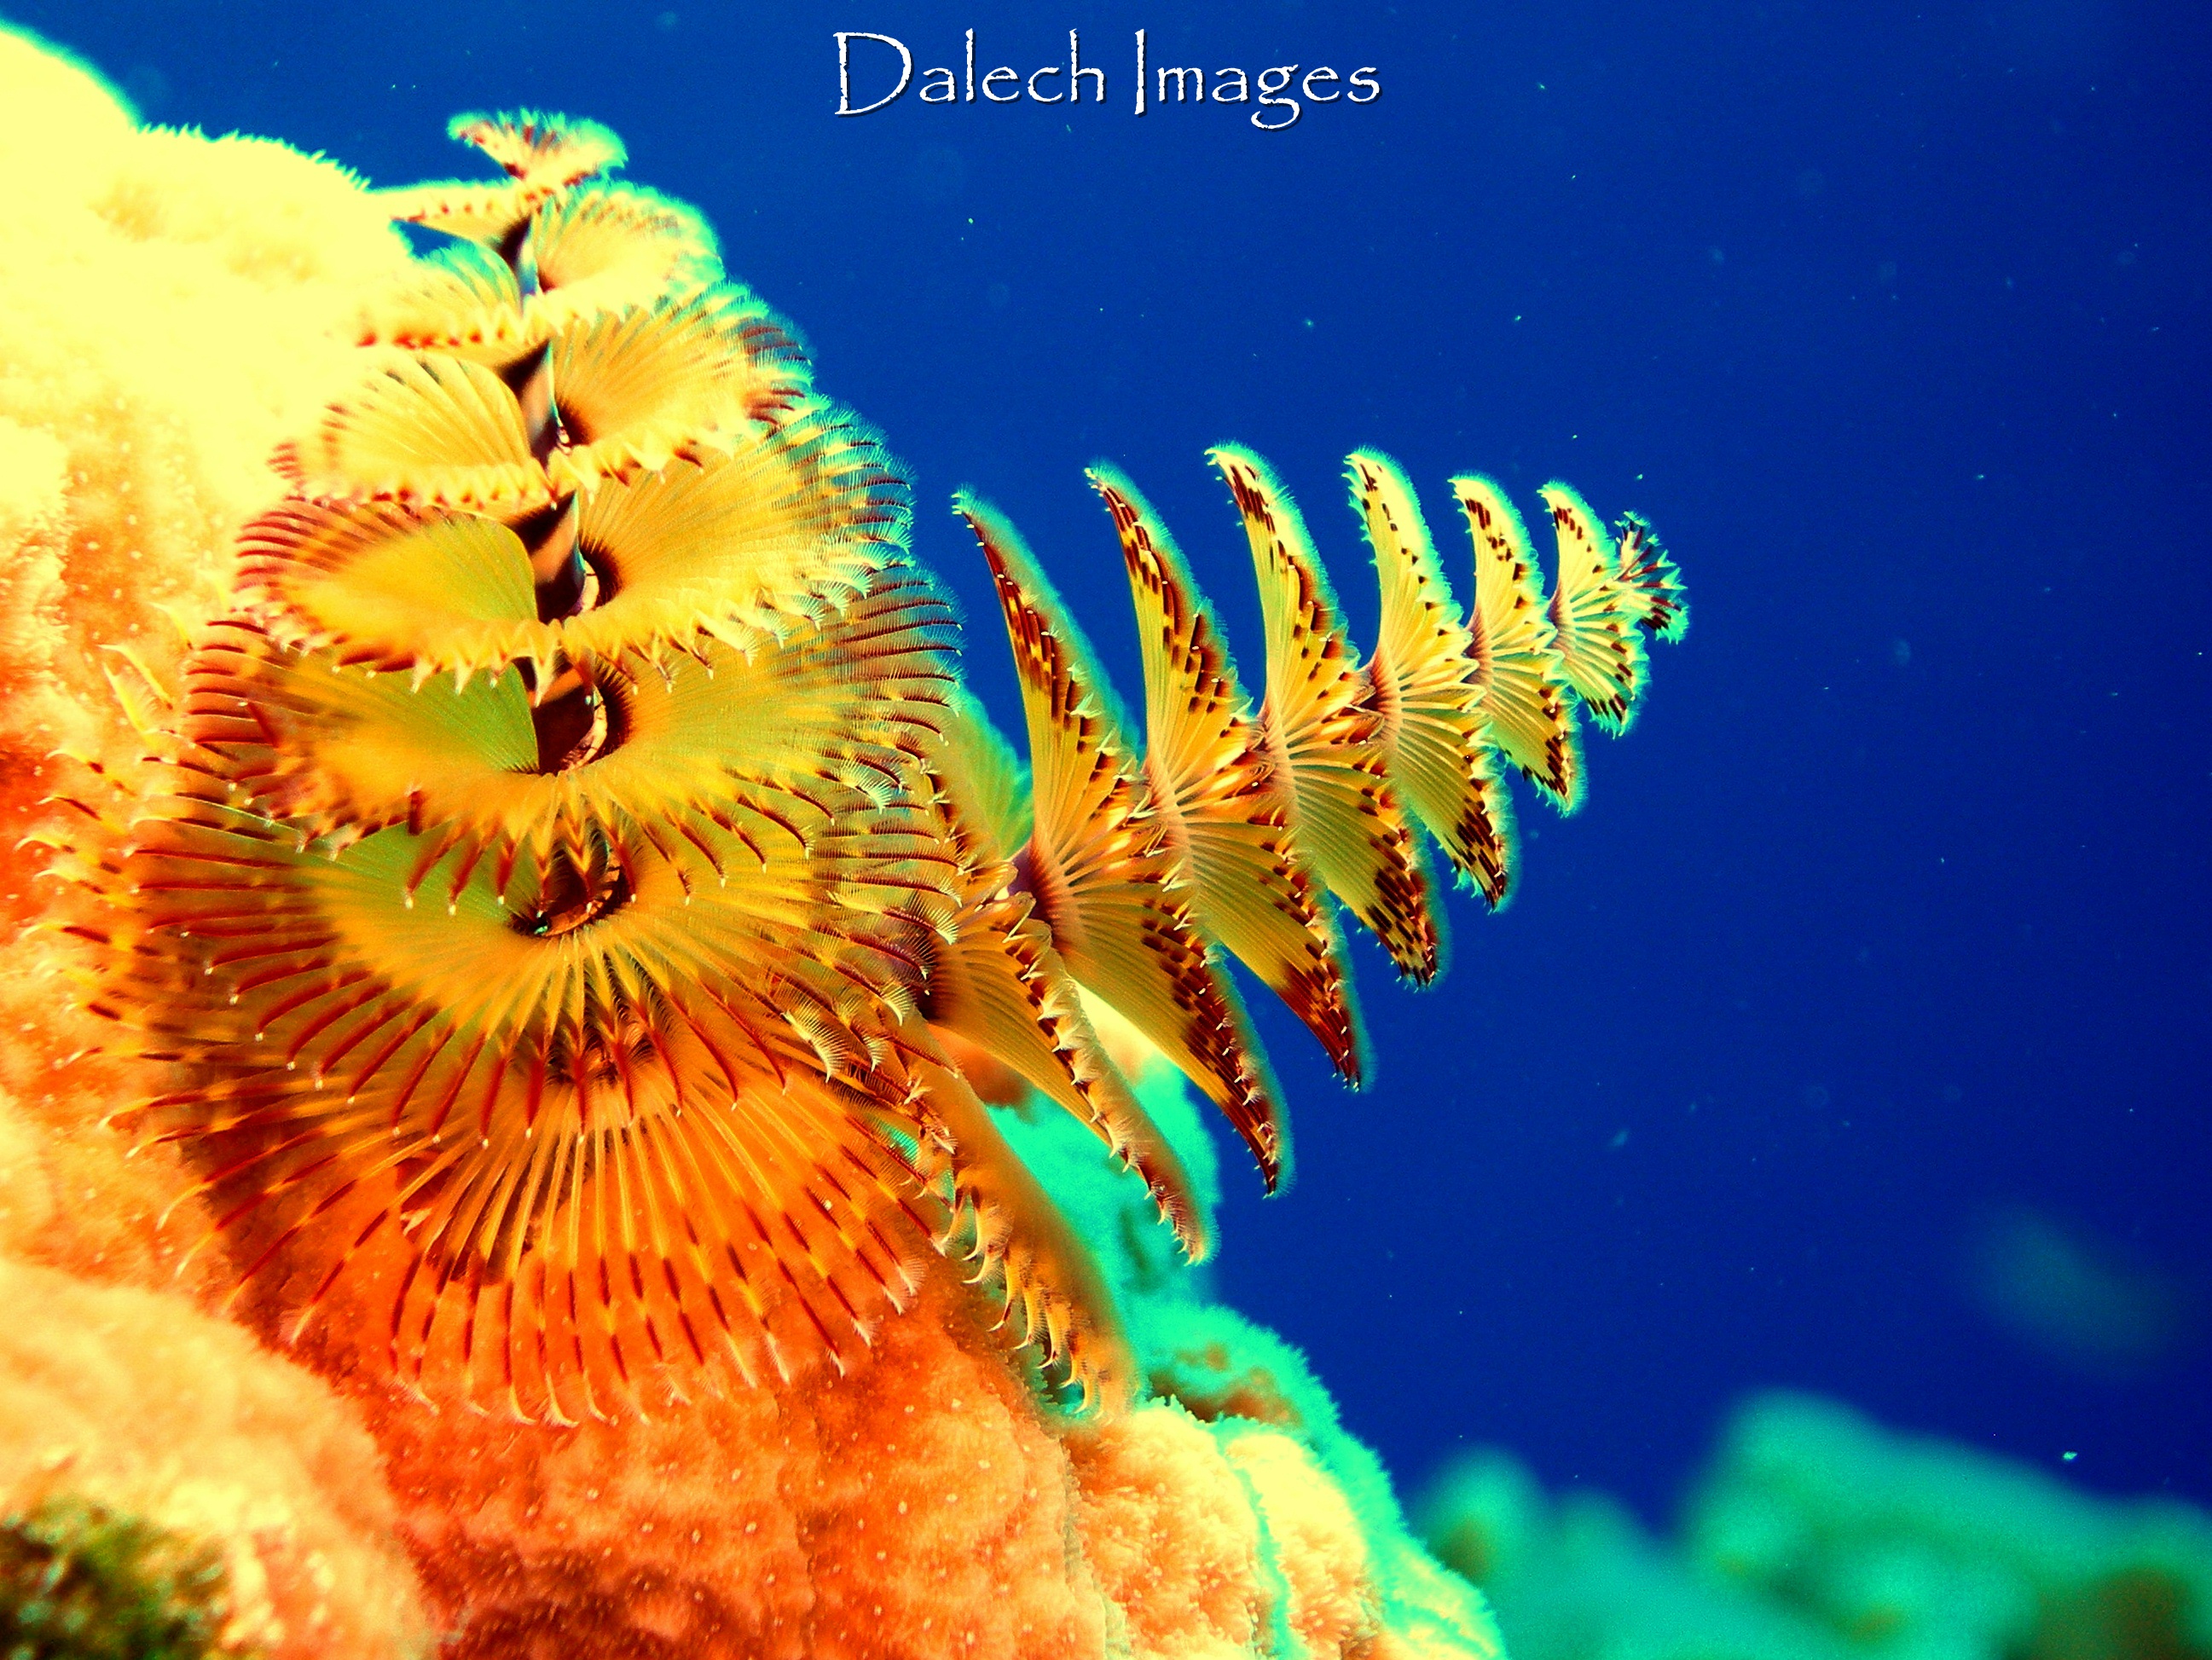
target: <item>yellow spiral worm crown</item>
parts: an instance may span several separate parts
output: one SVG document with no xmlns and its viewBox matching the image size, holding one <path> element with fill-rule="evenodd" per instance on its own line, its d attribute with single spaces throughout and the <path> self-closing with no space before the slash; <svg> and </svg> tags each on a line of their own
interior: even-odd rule
<svg viewBox="0 0 2212 1660">
<path fill-rule="evenodd" d="M 188 1152 L 245 1280 L 275 1273 L 302 1323 L 353 1273 L 388 1317 L 359 1342 L 407 1386 L 556 1423 L 858 1357 L 936 1250 L 969 1262 L 1061 1379 L 1110 1407 L 1133 1388 L 1132 1361 L 1088 1253 L 1000 1134 L 985 1104 L 1036 1091 L 1077 1116 L 1141 1181 L 1194 1258 L 1209 1227 L 1179 1162 L 1100 1042 L 1101 1005 L 1141 1032 L 1219 1106 L 1273 1185 L 1288 1166 L 1285 1118 L 1224 964 L 1233 954 L 1285 1000 L 1354 1083 L 1367 1062 L 1333 904 L 1374 933 L 1406 976 L 1431 977 L 1442 946 L 1416 827 L 1494 904 L 1512 880 L 1508 769 L 1568 809 L 1583 790 L 1576 711 L 1625 731 L 1645 690 L 1644 632 L 1677 638 L 1687 617 L 1675 568 L 1639 520 L 1611 534 L 1571 490 L 1546 491 L 1561 554 L 1547 599 L 1521 519 L 1492 483 L 1453 482 L 1475 545 L 1474 605 L 1459 611 L 1409 486 L 1387 457 L 1352 457 L 1351 490 L 1383 586 L 1382 641 L 1360 662 L 1295 505 L 1259 457 L 1216 450 L 1262 589 L 1267 684 L 1255 712 L 1176 546 L 1127 478 L 1092 473 L 1125 557 L 1144 635 L 1147 745 L 1129 739 L 1085 643 L 1013 527 L 981 501 L 957 502 L 985 552 L 1021 672 L 1029 767 L 957 685 L 951 614 L 908 556 L 905 490 L 874 433 L 819 395 L 787 330 L 722 270 L 710 231 L 692 210 L 606 175 L 623 148 L 596 125 L 526 112 L 453 125 L 507 176 L 390 192 L 393 214 L 450 239 L 361 307 L 362 380 L 278 452 L 294 493 L 241 533 L 234 609 L 198 635 L 161 757 L 134 817 L 74 850 L 86 903 L 68 926 L 99 947 L 91 1000 L 177 1081 L 135 1116 Z"/>
</svg>

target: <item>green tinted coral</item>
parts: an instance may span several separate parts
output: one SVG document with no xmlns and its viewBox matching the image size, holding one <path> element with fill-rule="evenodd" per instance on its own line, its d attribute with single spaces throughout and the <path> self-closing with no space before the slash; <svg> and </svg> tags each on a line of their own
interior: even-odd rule
<svg viewBox="0 0 2212 1660">
<path fill-rule="evenodd" d="M 1944 1441 L 1887 1430 L 1847 1408 L 1814 1397 L 1778 1392 L 1753 1398 L 1740 1410 L 1686 1520 L 1686 1550 L 1711 1569 L 1857 1639 L 1948 1640 L 1966 1653 L 2033 1656 L 2038 1660 L 2212 1660 L 2212 1516 L 2180 1502 L 2094 1497 L 2028 1465 Z"/>
<path fill-rule="evenodd" d="M 227 1576 L 219 1554 L 150 1524 L 82 1499 L 59 1498 L 0 1519 L 0 1660 L 195 1660 L 215 1652 L 228 1612 Z"/>
<path fill-rule="evenodd" d="M 2212 1660 L 2212 1516 L 2178 1502 L 2094 1497 L 2026 1464 L 1951 1443 L 1887 1430 L 1839 1403 L 1778 1392 L 1753 1397 L 1738 1410 L 1674 1541 L 1654 1539 L 1622 1507 L 1600 1495 L 1571 1493 L 1554 1501 L 1510 1455 L 1492 1451 L 1462 1458 L 1441 1474 L 1417 1508 L 1421 1533 L 1437 1555 L 1491 1594 L 1516 1660 Z"/>
</svg>

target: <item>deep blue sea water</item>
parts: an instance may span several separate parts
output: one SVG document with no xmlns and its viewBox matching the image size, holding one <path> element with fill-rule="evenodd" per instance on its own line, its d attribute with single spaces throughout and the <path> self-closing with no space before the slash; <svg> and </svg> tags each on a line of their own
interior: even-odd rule
<svg viewBox="0 0 2212 1660">
<path fill-rule="evenodd" d="M 1220 1269 L 1230 1298 L 1310 1350 L 1358 1432 L 1410 1484 L 1465 1443 L 1510 1444 L 1551 1481 L 1597 1483 L 1664 1513 L 1731 1398 L 1758 1384 L 1805 1386 L 2111 1489 L 2212 1496 L 2212 1128 L 2208 1128 L 2212 499 L 2212 22 L 2201 7 L 2095 0 L 1723 3 L 1039 5 L 185 5 L 9 0 L 9 15 L 101 64 L 155 120 L 277 135 L 393 184 L 474 170 L 442 131 L 458 109 L 526 104 L 597 116 L 629 140 L 634 175 L 707 210 L 735 273 L 797 321 L 827 389 L 884 426 L 916 486 L 918 551 L 963 598 L 970 678 L 1007 714 L 1012 682 L 976 553 L 944 503 L 970 483 L 1012 514 L 1133 694 L 1139 685 L 1121 559 L 1080 468 L 1102 454 L 1126 466 L 1169 520 L 1256 672 L 1255 611 L 1241 536 L 1201 452 L 1229 437 L 1260 448 L 1300 495 L 1363 643 L 1376 600 L 1338 477 L 1347 450 L 1374 444 L 1407 465 L 1466 591 L 1444 478 L 1487 470 L 1522 499 L 1563 476 L 1605 511 L 1647 514 L 1687 570 L 1695 620 L 1626 740 L 1589 738 L 1589 804 L 1564 822 L 1522 794 L 1522 891 L 1500 916 L 1453 897 L 1454 968 L 1434 991 L 1401 992 L 1370 944 L 1353 946 L 1379 1075 L 1352 1097 L 1281 1010 L 1251 1001 L 1296 1118 L 1298 1180 L 1273 1201 L 1233 1161 Z M 1104 106 L 895 106 L 839 119 L 834 30 L 875 31 L 956 69 L 972 26 L 982 69 L 1064 63 L 1070 27 L 1109 82 Z M 1382 95 L 1262 133 L 1235 106 L 1131 111 L 1135 29 L 1158 64 L 1375 68 Z M 887 49 L 861 46 L 854 84 L 881 90 Z"/>
</svg>

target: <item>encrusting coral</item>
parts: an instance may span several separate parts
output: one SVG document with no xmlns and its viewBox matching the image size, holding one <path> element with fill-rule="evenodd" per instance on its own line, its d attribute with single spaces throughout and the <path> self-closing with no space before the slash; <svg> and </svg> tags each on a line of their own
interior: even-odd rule
<svg viewBox="0 0 2212 1660">
<path fill-rule="evenodd" d="M 267 451 L 343 360 L 329 322 L 362 283 L 389 272 L 406 252 L 343 171 L 272 143 L 144 131 L 94 77 L 25 39 L 0 29 L 0 833 L 10 850 L 0 892 L 10 936 L 0 993 L 0 1538 L 9 1572 L 5 1647 L 46 1657 L 100 1656 L 126 1639 L 174 1645 L 122 1651 L 380 1657 L 425 1652 L 431 1633 L 372 1442 L 355 1410 L 325 1383 L 201 1305 L 226 1273 L 219 1261 L 183 1262 L 210 1220 L 188 1197 L 181 1161 L 155 1148 L 136 1158 L 106 1116 L 144 1092 L 148 1079 L 125 1056 L 76 1055 L 102 1036 L 54 976 L 69 941 L 13 926 L 51 902 L 45 846 L 62 813 L 45 798 L 71 783 L 128 785 L 185 649 L 185 630 L 226 593 L 236 527 L 268 495 Z"/>
<path fill-rule="evenodd" d="M 1833 1402 L 1778 1393 L 1753 1397 L 1738 1410 L 1690 1504 L 1679 1543 L 1654 1541 L 1623 1508 L 1601 1495 L 1574 1494 L 1554 1505 L 1516 1462 L 1499 1452 L 1474 1454 L 1444 1472 L 1419 1505 L 1422 1532 L 1437 1555 L 1491 1593 L 1516 1660 L 2197 1660 L 2212 1654 L 2212 1515 L 2172 1500 L 2111 1501 L 2077 1493 L 2039 1470 L 1956 1444 L 1888 1432 Z"/>
<path fill-rule="evenodd" d="M 344 350 L 329 322 L 364 283 L 390 272 L 404 244 L 365 206 L 362 186 L 341 169 L 267 141 L 141 130 L 100 84 L 10 34 L 0 41 L 0 168 L 7 178 L 0 284 L 9 298 L 0 368 L 0 544 L 12 551 L 0 575 L 0 835 L 11 848 L 41 814 L 39 803 L 60 782 L 57 750 L 111 763 L 135 758 L 140 744 L 128 725 L 102 719 L 118 695 L 143 702 L 147 677 L 173 684 L 187 624 L 212 612 L 228 591 L 236 527 L 269 498 L 268 452 L 278 435 L 310 412 Z M 0 898 L 15 918 L 37 902 L 35 856 L 11 859 Z"/>
<path fill-rule="evenodd" d="M 380 193 L 270 143 L 141 131 L 90 78 L 9 36 L 0 64 L 73 163 L 27 201 L 0 275 L 40 329 L 0 373 L 0 530 L 9 539 L 9 828 L 31 837 L 12 904 L 29 921 L 0 993 L 23 1038 L 8 1063 L 9 1266 L 33 1309 L 3 1364 L 27 1424 L 49 1415 L 38 1358 L 75 1331 L 115 1402 L 149 1388 L 149 1356 L 185 1383 L 159 1438 L 284 1476 L 281 1528 L 337 1587 L 302 1609 L 245 1495 L 194 1512 L 191 1468 L 128 1439 L 46 1499 L 92 1504 L 224 1554 L 232 1607 L 270 1610 L 236 1642 L 408 1653 L 424 1629 L 398 1541 L 450 1654 L 1493 1655 L 1481 1603 L 1410 1542 L 1384 1479 L 1291 1351 L 1203 1298 L 1211 1154 L 1182 1080 L 1219 1106 L 1273 1184 L 1287 1164 L 1286 1123 L 1218 954 L 1243 958 L 1357 1080 L 1367 1064 L 1327 891 L 1418 981 L 1442 961 L 1419 829 L 1495 903 L 1513 874 L 1506 770 L 1570 807 L 1581 797 L 1577 709 L 1620 731 L 1644 691 L 1644 635 L 1680 632 L 1680 582 L 1639 520 L 1613 534 L 1562 486 L 1546 496 L 1562 555 L 1548 599 L 1521 521 L 1493 484 L 1455 481 L 1477 553 L 1474 609 L 1458 611 L 1409 486 L 1383 456 L 1352 458 L 1353 498 L 1384 582 L 1382 643 L 1358 660 L 1296 507 L 1256 455 L 1214 453 L 1250 543 L 1269 633 L 1256 712 L 1176 547 L 1128 479 L 1095 471 L 1146 627 L 1148 744 L 1140 750 L 1014 527 L 964 496 L 1018 656 L 1031 759 L 1026 773 L 955 678 L 950 613 L 906 556 L 904 489 L 875 435 L 824 398 L 777 319 L 724 274 L 694 212 L 606 175 L 623 151 L 603 128 L 536 115 L 456 122 L 506 177 Z M 392 217 L 447 234 L 436 254 L 403 258 Z"/>
</svg>

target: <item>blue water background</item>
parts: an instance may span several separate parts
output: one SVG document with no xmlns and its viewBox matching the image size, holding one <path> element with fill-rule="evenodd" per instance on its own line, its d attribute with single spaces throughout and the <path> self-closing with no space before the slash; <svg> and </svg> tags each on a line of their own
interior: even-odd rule
<svg viewBox="0 0 2212 1660">
<path fill-rule="evenodd" d="M 1731 1398 L 1753 1384 L 1802 1385 L 2116 1489 L 2212 1495 L 2212 1367 L 2189 1334 L 2129 1382 L 2081 1375 L 2008 1335 L 1966 1291 L 1968 1243 L 1996 1207 L 2023 1202 L 2204 1295 L 2212 1265 L 2208 1128 L 2208 368 L 2212 28 L 2202 7 L 2027 0 L 1948 6 L 1708 3 L 1387 8 L 1285 4 L 996 6 L 141 5 L 15 3 L 12 15 L 105 65 L 155 119 L 277 135 L 396 183 L 471 170 L 441 133 L 453 111 L 527 103 L 596 115 L 628 138 L 635 176 L 705 208 L 738 273 L 799 323 L 827 388 L 884 426 L 916 485 L 918 550 L 965 604 L 970 678 L 1009 718 L 1012 682 L 977 557 L 944 502 L 970 482 L 1014 515 L 1133 695 L 1139 683 L 1120 559 L 1080 467 L 1102 454 L 1125 465 L 1170 522 L 1255 668 L 1255 608 L 1243 542 L 1201 450 L 1230 437 L 1256 446 L 1301 495 L 1361 642 L 1373 641 L 1374 592 L 1338 476 L 1355 444 L 1393 452 L 1423 489 L 1455 574 L 1468 564 L 1440 487 L 1454 471 L 1492 471 L 1528 506 L 1550 477 L 1653 519 L 1689 574 L 1695 620 L 1626 741 L 1589 739 L 1589 806 L 1564 822 L 1523 794 L 1522 886 L 1502 916 L 1452 897 L 1453 970 L 1436 991 L 1407 994 L 1369 943 L 1352 949 L 1380 1065 L 1367 1095 L 1339 1089 L 1300 1028 L 1259 996 L 1252 1005 L 1296 1116 L 1298 1180 L 1277 1201 L 1233 1165 L 1219 1273 L 1231 1298 L 1310 1350 L 1357 1432 L 1411 1482 L 1462 1444 L 1504 1442 L 1552 1481 L 1595 1482 L 1663 1512 Z M 834 28 L 882 31 L 950 65 L 973 25 L 985 68 L 1063 61 L 1071 25 L 1112 82 L 1105 107 L 896 107 L 836 119 Z M 1383 96 L 1263 134 L 1234 107 L 1130 112 L 1132 31 L 1143 26 L 1156 64 L 1377 66 Z"/>
</svg>

